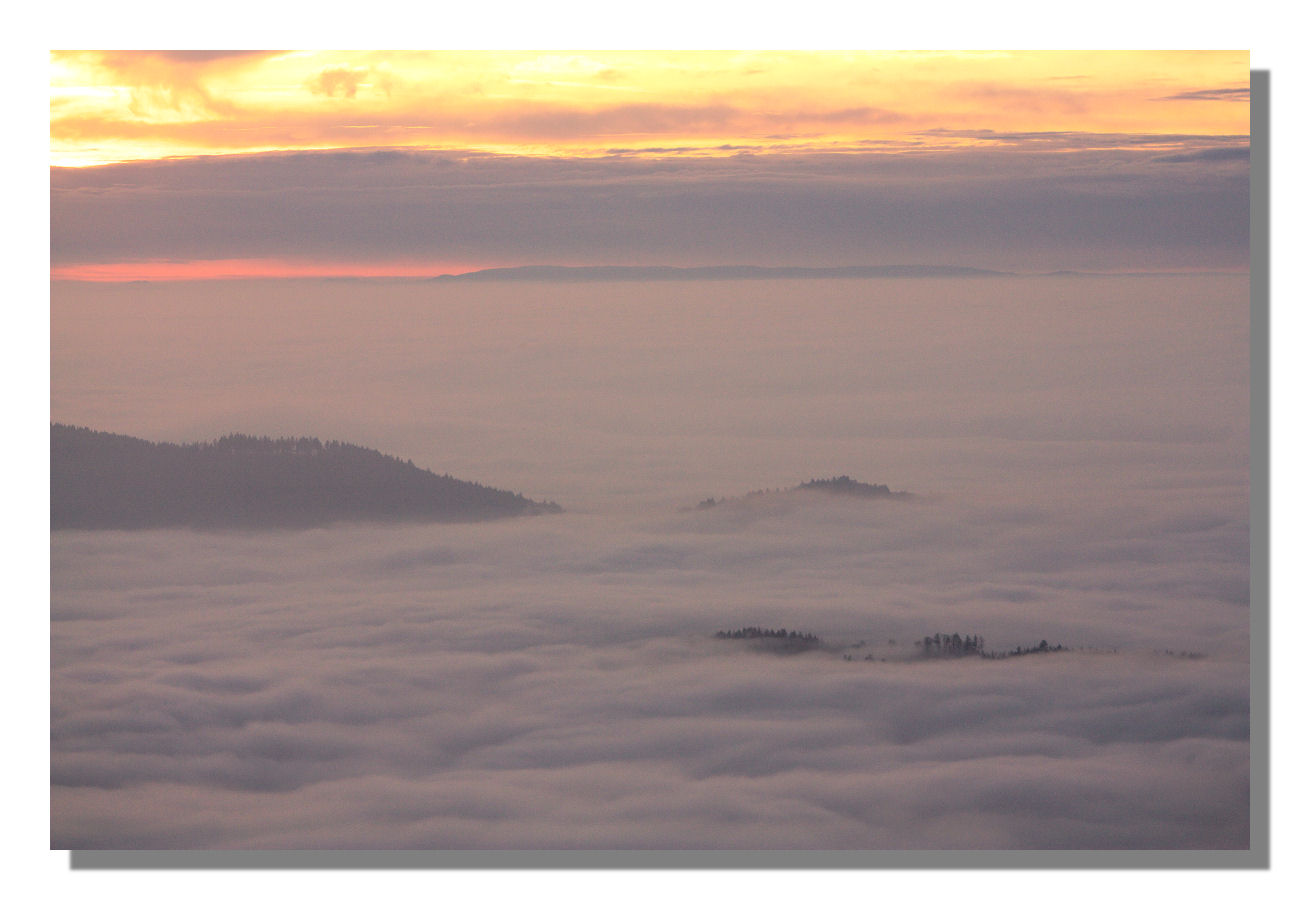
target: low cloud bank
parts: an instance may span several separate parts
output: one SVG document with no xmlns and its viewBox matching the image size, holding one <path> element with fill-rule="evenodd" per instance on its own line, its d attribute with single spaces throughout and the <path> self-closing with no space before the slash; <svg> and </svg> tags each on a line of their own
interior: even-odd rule
<svg viewBox="0 0 1300 900">
<path fill-rule="evenodd" d="M 1030 150 L 863 154 L 796 153 L 681 159 L 606 158 L 561 160 L 407 151 L 302 152 L 141 163 L 51 172 L 51 257 L 54 267 L 136 260 L 274 259 L 443 264 L 454 270 L 528 264 L 780 265 L 831 266 L 947 264 L 1019 271 L 1244 268 L 1248 265 L 1248 161 L 1244 137 L 1126 136 L 1122 160 L 1107 148 L 1115 137 L 1049 133 L 1033 135 L 976 134 L 993 141 L 1025 141 Z M 341 75 L 320 89 L 348 91 Z M 1184 165 L 1162 165 L 1173 153 Z"/>
<path fill-rule="evenodd" d="M 55 535 L 51 839 L 54 847 L 653 848 L 1145 848 L 1246 846 L 1249 779 L 1246 608 L 1214 587 L 1232 581 L 1242 561 L 1188 566 L 1188 532 L 1150 522 L 1152 548 L 1115 580 L 1102 551 L 1089 551 L 1089 520 L 1045 513 L 1031 526 L 1079 552 L 1009 575 L 998 560 L 1024 539 L 1023 526 L 970 529 L 960 503 L 880 504 L 804 495 L 779 512 L 719 525 L 719 510 L 618 519 L 577 516 L 466 526 L 336 527 L 273 537 L 156 532 Z M 1073 650 L 1001 661 L 920 659 L 911 641 L 952 628 L 983 633 L 997 649 L 1049 639 Z M 754 623 L 816 631 L 827 648 L 787 657 L 712 638 L 715 629 Z M 931 558 L 935 539 L 954 544 L 943 558 Z"/>
</svg>

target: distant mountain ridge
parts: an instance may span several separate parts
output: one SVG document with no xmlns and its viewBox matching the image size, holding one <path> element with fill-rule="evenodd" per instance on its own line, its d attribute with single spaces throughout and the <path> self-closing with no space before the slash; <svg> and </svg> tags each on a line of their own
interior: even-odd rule
<svg viewBox="0 0 1300 900">
<path fill-rule="evenodd" d="M 672 266 L 619 266 L 615 265 L 585 266 L 530 265 L 514 267 L 492 268 L 452 275 L 435 276 L 432 281 L 653 281 L 861 278 L 957 277 L 1017 277 L 1015 273 L 971 267 L 935 265 L 900 265 L 817 267 L 793 266 L 774 267 L 745 265 L 682 267 Z"/>
<path fill-rule="evenodd" d="M 190 444 L 156 443 L 132 437 L 59 424 L 51 424 L 51 528 L 124 529 L 164 527 L 307 527 L 341 521 L 472 521 L 561 511 L 558 505 L 420 469 L 411 463 L 356 445 L 313 438 L 272 438 L 233 434 L 211 442 Z"/>
</svg>

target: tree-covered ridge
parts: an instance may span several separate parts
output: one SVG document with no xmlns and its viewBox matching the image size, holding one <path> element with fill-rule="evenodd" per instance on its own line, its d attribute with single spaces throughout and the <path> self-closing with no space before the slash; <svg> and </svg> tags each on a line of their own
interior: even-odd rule
<svg viewBox="0 0 1300 900">
<path fill-rule="evenodd" d="M 540 503 L 517 494 L 430 472 L 400 459 L 352 444 L 309 438 L 274 438 L 234 434 L 208 442 L 188 444 L 162 443 L 55 423 L 51 427 L 51 528 L 140 528 L 186 526 L 227 527 L 303 527 L 347 520 L 396 521 L 468 521 L 560 511 L 555 503 Z"/>
<path fill-rule="evenodd" d="M 821 644 L 820 638 L 813 634 L 783 629 L 769 629 L 751 626 L 734 630 L 720 630 L 713 636 L 718 639 L 726 639 L 756 641 L 765 649 L 788 653 L 794 653 L 819 648 Z"/>
<path fill-rule="evenodd" d="M 963 636 L 959 633 L 955 632 L 951 634 L 936 633 L 933 637 L 927 635 L 921 640 L 915 641 L 914 645 L 926 656 L 942 656 L 955 657 L 984 654 L 984 638 L 977 634 Z"/>
<path fill-rule="evenodd" d="M 740 498 L 720 498 L 709 497 L 690 509 L 699 510 L 711 509 L 726 503 L 749 501 L 771 495 L 788 494 L 797 491 L 815 491 L 838 495 L 897 500 L 911 499 L 913 495 L 905 491 L 893 491 L 887 485 L 859 482 L 845 475 L 821 479 L 815 478 L 791 488 L 758 490 L 752 491 Z"/>
<path fill-rule="evenodd" d="M 720 630 L 714 633 L 714 638 L 749 641 L 761 649 L 779 653 L 797 653 L 811 650 L 840 651 L 845 661 L 861 660 L 871 662 L 906 661 L 910 660 L 973 657 L 989 660 L 1002 660 L 1026 655 L 1064 651 L 1069 649 L 1061 644 L 1051 645 L 1044 639 L 1038 645 L 1018 646 L 1013 650 L 999 651 L 986 651 L 984 638 L 979 634 L 936 633 L 932 636 L 927 635 L 913 643 L 916 652 L 899 656 L 892 650 L 888 650 L 889 656 L 877 659 L 872 652 L 855 657 L 851 651 L 864 648 L 867 641 L 859 641 L 851 645 L 829 644 L 810 632 L 747 626 L 732 630 Z M 898 642 L 891 638 L 888 642 L 889 649 L 898 647 Z"/>
<path fill-rule="evenodd" d="M 927 657 L 951 657 L 976 656 L 986 659 L 1002 659 L 1036 653 L 1058 652 L 1068 649 L 1061 644 L 1051 645 L 1044 639 L 1039 644 L 1026 647 L 1018 646 L 1013 650 L 1003 651 L 986 651 L 983 637 L 979 635 L 965 635 L 955 632 L 950 635 L 940 633 L 915 641 L 913 645 Z"/>
<path fill-rule="evenodd" d="M 797 486 L 796 490 L 815 490 L 838 494 L 869 497 L 888 497 L 892 499 L 910 498 L 911 494 L 904 491 L 891 491 L 887 485 L 859 482 L 845 475 L 832 478 L 820 479 L 812 479 Z"/>
<path fill-rule="evenodd" d="M 1026 647 L 1017 646 L 1014 650 L 997 652 L 980 652 L 981 658 L 992 659 L 1004 659 L 1019 656 L 1040 653 L 1058 652 L 1070 649 L 1061 644 L 1051 645 L 1044 639 L 1039 644 Z"/>
</svg>

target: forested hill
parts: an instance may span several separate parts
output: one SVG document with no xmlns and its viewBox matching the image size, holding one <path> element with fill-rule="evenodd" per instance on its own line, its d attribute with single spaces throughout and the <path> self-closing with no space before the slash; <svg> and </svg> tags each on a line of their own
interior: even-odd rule
<svg viewBox="0 0 1300 900">
<path fill-rule="evenodd" d="M 535 502 L 517 494 L 422 470 L 409 462 L 355 445 L 312 438 L 275 439 L 234 434 L 211 442 L 184 445 L 161 443 L 54 423 L 51 427 L 51 528 L 254 527 L 305 527 L 347 520 L 394 521 L 471 521 L 560 511 L 556 504 Z"/>
</svg>

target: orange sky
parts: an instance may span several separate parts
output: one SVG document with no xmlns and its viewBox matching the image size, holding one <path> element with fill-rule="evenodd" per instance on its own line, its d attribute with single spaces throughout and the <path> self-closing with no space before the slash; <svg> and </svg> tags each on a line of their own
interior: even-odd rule
<svg viewBox="0 0 1300 900">
<path fill-rule="evenodd" d="M 939 148 L 972 144 L 971 130 L 1210 135 L 1246 135 L 1250 125 L 1247 97 L 1249 57 L 1245 52 L 774 52 L 345 52 L 221 53 L 58 51 L 51 55 L 51 164 L 82 166 L 143 159 L 307 148 L 418 147 L 557 156 L 601 156 L 612 150 L 726 155 L 738 147 L 759 150 Z"/>
<path fill-rule="evenodd" d="M 53 267 L 52 274 L 55 279 L 92 282 L 171 281 L 314 277 L 319 278 L 361 278 L 365 277 L 428 278 L 448 274 L 459 274 L 473 270 L 477 266 L 414 262 L 408 263 L 362 263 L 342 261 L 289 260 L 273 258 L 240 258 L 208 260 L 142 260 L 95 264 L 78 264 Z"/>
</svg>

